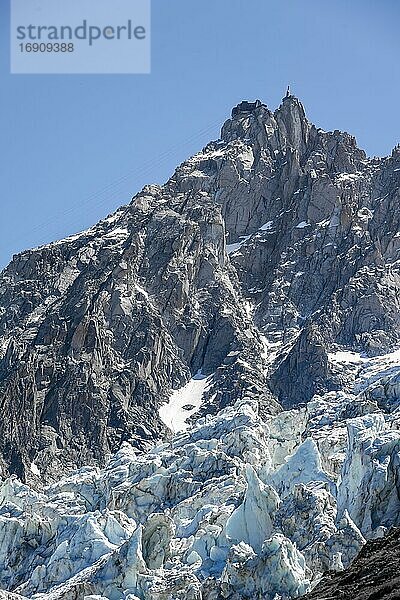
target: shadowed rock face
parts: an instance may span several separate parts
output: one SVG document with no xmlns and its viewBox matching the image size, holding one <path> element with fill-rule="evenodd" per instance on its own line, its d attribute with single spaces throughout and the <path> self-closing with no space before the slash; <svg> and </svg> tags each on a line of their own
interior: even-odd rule
<svg viewBox="0 0 400 600">
<path fill-rule="evenodd" d="M 399 223 L 400 149 L 383 159 L 368 159 L 349 134 L 336 131 L 327 133 L 309 123 L 299 100 L 290 95 L 274 113 L 260 102 L 240 104 L 222 128 L 221 138 L 181 165 L 164 186 L 148 186 L 125 207 L 87 231 L 67 239 L 16 256 L 0 276 L 0 397 L 3 415 L 0 425 L 1 468 L 26 480 L 35 480 L 37 467 L 47 482 L 82 464 L 101 464 L 127 440 L 141 451 L 168 434 L 158 415 L 158 407 L 198 372 L 213 376 L 197 415 L 214 414 L 245 396 L 257 398 L 264 416 L 310 400 L 317 393 L 351 389 L 353 374 L 345 374 L 330 364 L 328 353 L 344 347 L 372 356 L 391 351 L 399 341 Z"/>
<path fill-rule="evenodd" d="M 317 586 L 312 593 L 304 596 L 304 600 L 397 600 L 400 596 L 400 561 L 399 557 L 400 547 L 399 529 L 394 529 L 384 538 L 368 542 L 362 549 L 359 555 L 348 569 L 343 572 L 327 574 Z"/>
<path fill-rule="evenodd" d="M 1 321 L 3 348 L 0 366 L 2 405 L 7 418 L 2 421 L 2 451 L 5 463 L 20 476 L 26 477 L 26 468 L 33 460 L 53 476 L 75 464 L 102 462 L 107 453 L 115 451 L 123 441 L 130 440 L 140 449 L 165 432 L 156 410 L 174 387 L 180 387 L 201 368 L 206 375 L 221 370 L 214 378 L 227 380 L 218 387 L 216 406 L 228 403 L 247 389 L 267 398 L 265 376 L 254 358 L 262 353 L 261 342 L 244 306 L 235 272 L 225 253 L 224 227 L 219 208 L 200 194 L 195 195 L 187 208 L 170 205 L 162 190 L 150 188 L 136 198 L 130 206 L 78 237 L 15 257 L 2 276 Z M 232 349 L 249 358 L 248 365 L 223 363 Z M 234 389 L 230 383 L 241 373 L 244 381 Z M 270 408 L 276 410 L 276 402 L 270 402 Z"/>
</svg>

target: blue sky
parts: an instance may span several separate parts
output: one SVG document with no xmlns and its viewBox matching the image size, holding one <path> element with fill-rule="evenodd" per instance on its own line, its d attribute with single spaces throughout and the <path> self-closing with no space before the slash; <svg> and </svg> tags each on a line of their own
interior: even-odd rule
<svg viewBox="0 0 400 600">
<path fill-rule="evenodd" d="M 398 34 L 400 7 L 398 0 L 198 0 L 152 0 L 152 73 L 148 75 L 9 75 L 9 14 L 6 0 L 1 1 L 0 97 L 2 194 L 0 228 L 0 267 L 4 266 L 15 252 L 60 238 L 86 228 L 130 199 L 145 183 L 164 182 L 180 162 L 219 135 L 220 126 L 240 100 L 260 98 L 275 109 L 290 82 L 293 91 L 303 102 L 310 120 L 322 128 L 348 130 L 357 137 L 359 145 L 372 155 L 386 155 L 400 139 L 400 76 L 399 72 L 400 38 Z"/>
</svg>

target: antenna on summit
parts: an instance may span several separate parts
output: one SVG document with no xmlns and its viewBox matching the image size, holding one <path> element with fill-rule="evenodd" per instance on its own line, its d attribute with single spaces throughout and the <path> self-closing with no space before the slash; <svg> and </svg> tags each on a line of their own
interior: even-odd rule
<svg viewBox="0 0 400 600">
<path fill-rule="evenodd" d="M 290 97 L 291 93 L 290 95 L 290 85 L 288 85 L 287 88 L 286 94 L 286 98 Z"/>
</svg>

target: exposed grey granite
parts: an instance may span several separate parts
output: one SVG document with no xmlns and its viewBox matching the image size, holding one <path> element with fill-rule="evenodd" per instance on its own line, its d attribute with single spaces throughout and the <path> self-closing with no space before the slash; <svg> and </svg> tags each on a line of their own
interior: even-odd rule
<svg viewBox="0 0 400 600">
<path fill-rule="evenodd" d="M 245 395 L 258 398 L 263 415 L 309 401 L 315 393 L 350 388 L 352 376 L 333 370 L 327 354 L 341 347 L 372 355 L 390 351 L 399 343 L 399 248 L 400 148 L 384 159 L 368 159 L 351 135 L 339 131 L 325 132 L 308 122 L 299 99 L 289 95 L 274 113 L 260 102 L 240 104 L 222 128 L 221 138 L 178 167 L 171 179 L 163 186 L 147 186 L 130 204 L 82 234 L 17 255 L 0 275 L 0 397 L 3 415 L 0 425 L 0 460 L 4 476 L 11 471 L 25 480 L 36 481 L 35 464 L 47 482 L 82 464 L 101 464 L 127 440 L 140 451 L 169 434 L 158 415 L 158 407 L 199 371 L 213 377 L 199 414 L 214 413 Z"/>
</svg>

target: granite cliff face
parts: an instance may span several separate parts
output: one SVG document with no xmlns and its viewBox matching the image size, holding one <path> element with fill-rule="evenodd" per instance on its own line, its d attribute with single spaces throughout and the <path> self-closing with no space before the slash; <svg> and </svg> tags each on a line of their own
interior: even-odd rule
<svg viewBox="0 0 400 600">
<path fill-rule="evenodd" d="M 213 382 L 202 412 L 214 412 L 250 392 L 259 399 L 266 413 L 276 412 L 279 403 L 288 407 L 310 400 L 315 393 L 349 388 L 352 379 L 344 381 L 327 356 L 336 345 L 375 355 L 395 347 L 399 334 L 399 280 L 397 253 L 400 247 L 399 218 L 400 149 L 396 149 L 390 158 L 368 160 L 350 135 L 338 131 L 329 134 L 308 123 L 301 103 L 290 95 L 274 113 L 259 102 L 239 105 L 223 127 L 221 138 L 181 165 L 164 187 L 148 186 L 126 206 L 88 231 L 56 243 L 18 255 L 2 273 L 0 284 L 0 390 L 4 419 L 1 424 L 1 452 L 4 469 L 27 478 L 33 461 L 49 480 L 72 467 L 94 462 L 102 465 L 107 454 L 117 450 L 122 441 L 129 441 L 141 449 L 165 433 L 156 411 L 169 394 L 201 370 L 204 375 L 213 374 Z"/>
<path fill-rule="evenodd" d="M 299 99 L 288 95 L 274 113 L 260 102 L 239 104 L 222 128 L 221 137 L 179 167 L 164 186 L 147 186 L 132 202 L 85 232 L 16 256 L 0 276 L 0 459 L 4 481 L 0 488 L 0 587 L 26 597 L 57 599 L 195 600 L 288 599 L 308 593 L 326 571 L 347 569 L 367 539 L 382 537 L 392 525 L 400 525 L 399 479 L 400 451 L 400 356 L 399 351 L 400 147 L 387 158 L 369 159 L 347 132 L 326 132 L 309 123 Z"/>
</svg>

